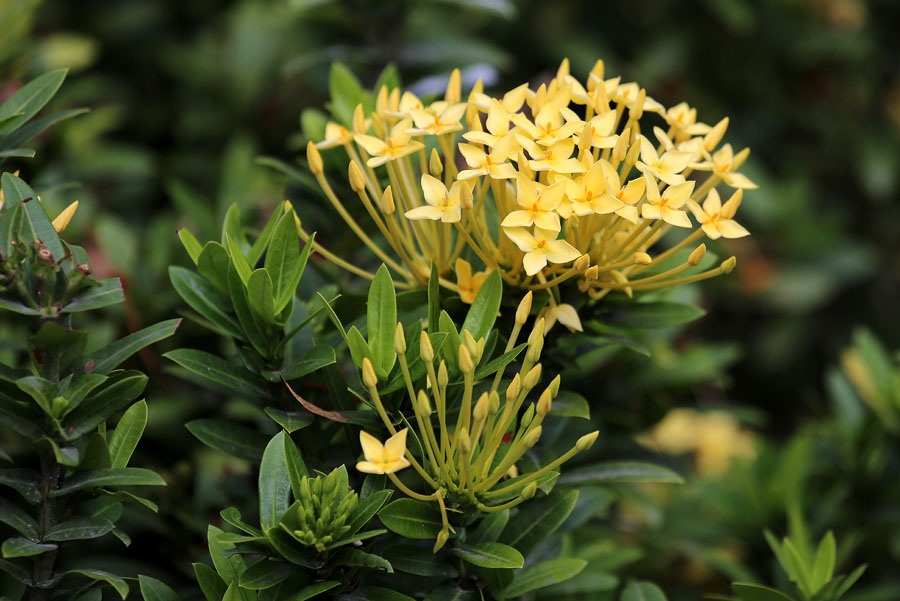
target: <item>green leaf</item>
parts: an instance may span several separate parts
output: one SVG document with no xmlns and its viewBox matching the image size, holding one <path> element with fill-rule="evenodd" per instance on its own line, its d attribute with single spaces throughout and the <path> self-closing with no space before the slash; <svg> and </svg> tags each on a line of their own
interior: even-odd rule
<svg viewBox="0 0 900 601">
<path fill-rule="evenodd" d="M 353 535 L 367 524 L 372 517 L 376 514 L 392 495 L 392 491 L 388 490 L 381 490 L 360 498 L 356 509 L 353 514 L 347 522 L 350 527 L 347 533 L 349 535 Z"/>
<path fill-rule="evenodd" d="M 467 541 L 471 543 L 494 542 L 498 540 L 506 525 L 509 519 L 509 509 L 487 513 L 478 526 L 478 527 L 470 532 L 467 530 Z"/>
<path fill-rule="evenodd" d="M 9 257 L 12 253 L 12 242 L 18 238 L 21 225 L 23 211 L 21 203 L 5 203 L 4 207 L 0 207 L 0 255 Z"/>
<path fill-rule="evenodd" d="M 243 588 L 254 590 L 260 590 L 270 588 L 282 582 L 292 575 L 296 568 L 292 564 L 284 562 L 267 560 L 263 560 L 248 567 L 239 577 L 239 585 Z"/>
<path fill-rule="evenodd" d="M 61 111 L 43 116 L 23 125 L 10 133 L 0 141 L 0 147 L 16 147 L 26 143 L 43 132 L 50 127 L 58 123 L 89 112 L 89 109 L 83 108 L 78 108 Z M 0 119 L 0 124 L 7 125 L 14 117 L 7 121 Z"/>
<path fill-rule="evenodd" d="M 207 601 L 221 601 L 225 593 L 227 586 L 214 569 L 205 564 L 199 563 L 194 563 L 193 566 L 195 576 L 203 594 Z"/>
<path fill-rule="evenodd" d="M 396 294 L 392 280 L 387 267 L 382 264 L 377 271 L 368 292 L 367 318 L 368 347 L 371 351 L 373 363 L 381 368 L 386 377 L 390 372 L 396 360 L 396 355 L 393 344 L 394 334 L 397 327 L 397 313 Z"/>
<path fill-rule="evenodd" d="M 501 541 L 518 549 L 523 555 L 527 555 L 539 544 L 555 532 L 568 516 L 574 507 L 578 497 L 578 491 L 563 492 L 555 490 L 547 496 L 533 500 L 526 504 L 521 505 L 517 514 L 511 518 L 501 537 Z"/>
<path fill-rule="evenodd" d="M 103 518 L 83 517 L 75 517 L 53 525 L 47 529 L 44 536 L 44 540 L 57 542 L 98 538 L 108 533 L 114 528 L 114 524 L 108 520 Z"/>
<path fill-rule="evenodd" d="M 27 83 L 0 106 L 0 121 L 5 121 L 0 130 L 0 135 L 6 135 L 17 129 L 40 111 L 55 94 L 66 77 L 67 69 L 57 69 L 44 74 Z M 7 118 L 18 115 L 12 119 Z"/>
<path fill-rule="evenodd" d="M 138 578 L 140 590 L 144 601 L 181 601 L 173 589 L 161 581 L 151 577 L 139 574 Z"/>
<path fill-rule="evenodd" d="M 83 293 L 77 295 L 67 304 L 61 309 L 61 313 L 70 313 L 94 310 L 124 302 L 124 294 L 121 282 L 118 277 L 113 277 L 100 280 L 98 286 L 90 287 Z"/>
<path fill-rule="evenodd" d="M 273 289 L 272 281 L 268 273 L 265 269 L 256 269 L 251 273 L 247 283 L 247 294 L 250 307 L 256 314 L 266 322 L 274 324 L 275 320 Z"/>
<path fill-rule="evenodd" d="M 127 597 L 129 590 L 128 585 L 124 579 L 114 574 L 100 570 L 92 569 L 74 569 L 66 571 L 64 576 L 73 575 L 78 575 L 83 576 L 95 581 L 104 582 L 108 584 L 120 595 L 123 600 Z"/>
<path fill-rule="evenodd" d="M 609 462 L 602 462 L 591 466 L 565 471 L 559 479 L 559 483 L 564 485 L 579 486 L 607 483 L 650 482 L 680 484 L 684 482 L 680 475 L 664 467 L 648 463 L 633 461 L 613 461 Z"/>
<path fill-rule="evenodd" d="M 309 237 L 300 254 L 299 259 L 294 266 L 289 278 L 283 287 L 281 295 L 277 300 L 276 309 L 276 313 L 280 313 L 288 304 L 294 296 L 301 279 L 305 270 L 313 245 L 317 232 L 313 232 Z"/>
<path fill-rule="evenodd" d="M 581 395 L 570 391 L 562 390 L 552 402 L 550 414 L 561 417 L 572 417 L 586 419 L 590 419 L 590 409 L 588 401 Z"/>
<path fill-rule="evenodd" d="M 628 584 L 623 591 L 619 601 L 666 601 L 666 597 L 662 591 L 653 583 L 641 581 L 633 581 Z"/>
<path fill-rule="evenodd" d="M 263 532 L 276 527 L 282 515 L 289 506 L 291 486 L 284 441 L 285 433 L 280 431 L 270 441 L 265 450 L 261 461 L 258 486 L 260 510 L 260 522 Z"/>
<path fill-rule="evenodd" d="M 441 311 L 439 319 L 439 326 L 440 332 L 446 334 L 446 340 L 442 351 L 448 366 L 458 370 L 458 351 L 461 341 L 460 336 L 452 319 L 446 311 Z"/>
<path fill-rule="evenodd" d="M 639 302 L 610 305 L 607 310 L 599 316 L 601 322 L 611 325 L 634 328 L 649 329 L 667 328 L 689 323 L 705 315 L 705 311 L 692 305 L 660 301 L 658 302 Z"/>
<path fill-rule="evenodd" d="M 397 571 L 421 576 L 439 578 L 455 578 L 459 575 L 457 568 L 431 553 L 431 548 L 406 543 L 391 546 L 382 553 Z"/>
<path fill-rule="evenodd" d="M 289 479 L 290 488 L 293 493 L 295 498 L 300 498 L 300 491 L 301 481 L 303 476 L 309 476 L 308 470 L 297 446 L 289 436 L 285 434 L 283 437 L 284 450 L 287 472 Z M 343 464 L 339 469 L 345 470 Z"/>
<path fill-rule="evenodd" d="M 231 236 L 226 233 L 226 247 L 232 262 L 244 286 L 248 286 L 252 268 L 249 264 L 245 256 L 241 250 L 238 244 Z"/>
<path fill-rule="evenodd" d="M 217 389 L 229 392 L 236 392 L 255 399 L 270 398 L 268 391 L 261 387 L 255 374 L 243 368 L 210 353 L 192 349 L 178 349 L 162 355 L 171 360 L 210 383 Z"/>
<path fill-rule="evenodd" d="M 228 291 L 233 308 L 245 335 L 255 350 L 264 357 L 268 357 L 273 342 L 272 329 L 265 321 L 259 318 L 254 310 L 250 307 L 248 292 L 241 280 L 233 264 L 229 262 L 227 273 Z"/>
<path fill-rule="evenodd" d="M 208 446 L 234 457 L 254 462 L 260 461 L 264 450 L 268 442 L 268 438 L 257 431 L 240 424 L 228 421 L 213 419 L 202 419 L 189 422 L 185 426 L 195 437 Z"/>
<path fill-rule="evenodd" d="M 368 553 L 358 549 L 350 548 L 341 551 L 333 560 L 335 564 L 352 567 L 361 567 L 371 569 L 382 570 L 388 573 L 393 573 L 394 570 L 390 562 L 384 558 L 374 554 Z"/>
<path fill-rule="evenodd" d="M 466 316 L 462 329 L 469 331 L 476 341 L 482 338 L 486 338 L 496 320 L 502 297 L 502 282 L 498 271 L 494 270 L 487 277 L 480 288 Z"/>
<path fill-rule="evenodd" d="M 207 537 L 209 551 L 216 571 L 226 585 L 237 584 L 241 573 L 245 570 L 245 563 L 241 555 L 226 553 L 234 548 L 234 544 L 223 542 L 219 538 L 226 533 L 210 524 Z"/>
<path fill-rule="evenodd" d="M 143 392 L 148 380 L 147 376 L 138 371 L 130 370 L 117 373 L 106 381 L 103 386 L 94 390 L 85 400 L 72 410 L 66 413 L 63 425 L 65 436 L 68 440 L 75 440 L 95 429 L 108 418 L 122 410 L 131 403 Z"/>
<path fill-rule="evenodd" d="M 276 301 L 275 308 L 275 313 L 280 313 L 296 290 L 296 282 L 291 289 L 291 284 L 295 270 L 300 260 L 300 254 L 299 237 L 295 222 L 293 210 L 288 210 L 282 215 L 274 229 L 265 257 L 265 269 L 271 277 Z"/>
<path fill-rule="evenodd" d="M 744 601 L 795 601 L 793 598 L 775 589 L 750 583 L 742 583 L 736 582 L 732 584 L 732 591 L 739 596 Z"/>
<path fill-rule="evenodd" d="M 263 256 L 269 247 L 276 225 L 284 211 L 285 203 L 283 200 L 276 206 L 256 240 L 253 243 L 247 256 L 248 262 L 252 265 L 256 265 Z"/>
<path fill-rule="evenodd" d="M 41 496 L 39 490 L 40 475 L 33 470 L 20 468 L 8 468 L 0 470 L 0 485 L 4 485 L 14 489 L 22 495 L 29 503 L 36 504 L 40 502 Z"/>
<path fill-rule="evenodd" d="M 240 511 L 234 507 L 230 507 L 221 511 L 220 515 L 225 522 L 252 536 L 257 537 L 263 535 L 262 531 L 244 522 Z"/>
<path fill-rule="evenodd" d="M 109 452 L 111 467 L 118 468 L 126 467 L 144 431 L 147 421 L 148 411 L 146 402 L 142 400 L 133 405 L 124 413 L 111 437 L 109 444 Z"/>
<path fill-rule="evenodd" d="M 450 549 L 454 554 L 469 563 L 482 567 L 495 569 L 500 568 L 521 568 L 524 564 L 524 559 L 521 553 L 513 547 L 495 542 L 486 542 L 476 544 L 464 545 Z"/>
<path fill-rule="evenodd" d="M 357 367 L 361 368 L 363 359 L 367 357 L 372 361 L 376 374 L 384 373 L 380 363 L 374 359 L 374 354 L 365 339 L 355 325 L 351 327 L 346 333 L 346 342 L 351 353 L 351 357 L 354 363 Z"/>
<path fill-rule="evenodd" d="M 442 527 L 442 522 L 440 514 L 432 505 L 411 499 L 404 498 L 391 503 L 378 512 L 378 517 L 388 529 L 407 538 L 418 539 L 435 539 Z"/>
<path fill-rule="evenodd" d="M 816 556 L 811 579 L 812 583 L 812 589 L 816 592 L 823 587 L 832 579 L 834 571 L 836 559 L 836 542 L 832 532 L 828 531 L 821 541 L 817 550 Z"/>
<path fill-rule="evenodd" d="M 39 538 L 39 525 L 33 518 L 17 505 L 3 496 L 0 496 L 0 523 L 4 523 L 12 528 L 24 536 L 30 538 Z"/>
<path fill-rule="evenodd" d="M 51 492 L 50 497 L 54 498 L 66 495 L 89 488 L 95 488 L 113 486 L 166 486 L 165 481 L 157 474 L 149 470 L 141 468 L 106 468 L 102 469 L 80 471 L 65 479 L 57 489 Z"/>
<path fill-rule="evenodd" d="M 222 309 L 230 304 L 227 297 L 218 292 L 209 282 L 199 275 L 187 269 L 176 266 L 169 266 L 169 273 L 170 280 L 177 293 L 187 304 L 216 328 L 218 332 L 226 336 L 239 339 L 243 338 L 239 325 Z"/>
<path fill-rule="evenodd" d="M 432 261 L 428 285 L 427 297 L 428 299 L 428 320 L 427 327 L 429 335 L 438 331 L 440 315 L 440 288 L 439 275 L 437 269 L 436 264 Z"/>
<path fill-rule="evenodd" d="M 10 559 L 14 558 L 35 556 L 57 549 L 58 545 L 50 543 L 38 543 L 23 537 L 18 537 L 5 540 L 0 547 L 0 552 L 3 558 Z"/>
<path fill-rule="evenodd" d="M 16 382 L 16 386 L 23 392 L 29 395 L 34 402 L 49 416 L 53 416 L 52 402 L 57 393 L 56 386 L 48 380 L 37 376 L 27 376 L 20 379 Z"/>
<path fill-rule="evenodd" d="M 26 398 L 14 398 L 22 396 L 16 388 L 12 387 L 8 395 L 0 386 L 0 424 L 30 439 L 40 438 L 43 429 L 39 426 L 43 421 L 43 417 L 36 409 L 32 403 L 28 402 Z"/>
<path fill-rule="evenodd" d="M 75 467 L 79 465 L 80 461 L 80 456 L 78 448 L 71 446 L 61 446 L 54 440 L 48 437 L 41 437 L 37 442 L 49 446 L 54 455 L 55 460 L 61 464 L 70 467 Z"/>
<path fill-rule="evenodd" d="M 496 357 L 476 370 L 474 378 L 476 381 L 487 377 L 505 368 L 510 363 L 528 346 L 527 343 L 523 343 L 504 353 Z"/>
<path fill-rule="evenodd" d="M 220 243 L 213 241 L 209 241 L 203 247 L 197 262 L 197 271 L 204 277 L 221 293 L 228 294 L 228 288 L 227 275 L 231 260 L 226 249 Z"/>
<path fill-rule="evenodd" d="M 280 425 L 289 434 L 308 426 L 314 421 L 311 413 L 305 411 L 301 412 L 292 412 L 275 409 L 267 406 L 264 410 L 267 416 Z"/>
<path fill-rule="evenodd" d="M 538 589 L 565 581 L 573 577 L 582 571 L 588 563 L 584 559 L 562 558 L 557 558 L 534 565 L 515 573 L 511 582 L 504 592 L 509 597 L 517 597 Z"/>
<path fill-rule="evenodd" d="M 21 226 L 21 233 L 27 242 L 41 240 L 52 254 L 54 260 L 61 260 L 65 255 L 65 249 L 48 216 L 33 190 L 21 179 L 15 175 L 7 172 L 0 177 L 0 183 L 7 204 L 21 204 L 23 210 Z"/>
<path fill-rule="evenodd" d="M 295 362 L 282 370 L 280 374 L 285 380 L 290 381 L 298 379 L 336 362 L 336 356 L 333 348 L 326 346 L 316 346 L 301 357 Z"/>
<path fill-rule="evenodd" d="M 182 228 L 178 230 L 178 236 L 188 254 L 195 265 L 197 265 L 203 249 L 196 237 L 186 228 Z"/>
<path fill-rule="evenodd" d="M 305 587 L 295 594 L 289 596 L 283 601 L 305 601 L 332 589 L 341 584 L 337 581 L 332 581 L 321 581 Z"/>
<path fill-rule="evenodd" d="M 84 357 L 83 366 L 86 372 L 103 375 L 107 374 L 138 351 L 154 343 L 174 335 L 181 323 L 182 319 L 172 319 L 144 328 L 106 346 Z"/>
<path fill-rule="evenodd" d="M 334 62 L 331 66 L 329 78 L 329 88 L 331 100 L 329 107 L 336 120 L 346 126 L 351 126 L 353 113 L 357 105 L 365 101 L 366 94 L 358 80 L 347 66 L 339 62 Z"/>
</svg>

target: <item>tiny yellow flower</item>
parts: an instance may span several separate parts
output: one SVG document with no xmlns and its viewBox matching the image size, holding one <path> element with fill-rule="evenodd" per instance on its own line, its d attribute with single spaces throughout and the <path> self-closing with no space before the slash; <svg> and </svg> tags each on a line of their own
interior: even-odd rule
<svg viewBox="0 0 900 601">
<path fill-rule="evenodd" d="M 488 132 L 478 131 L 472 131 L 464 133 L 463 136 L 468 142 L 483 144 L 489 147 L 494 147 L 509 131 L 509 126 L 510 118 L 509 114 L 499 101 L 495 99 L 491 101 L 486 122 Z"/>
<path fill-rule="evenodd" d="M 464 259 L 458 258 L 455 264 L 457 283 L 460 298 L 464 303 L 471 304 L 474 300 L 481 286 L 491 271 L 486 270 L 473 274 L 470 263 Z"/>
<path fill-rule="evenodd" d="M 583 329 L 580 319 L 574 307 L 568 303 L 564 303 L 545 307 L 539 315 L 539 318 L 543 317 L 545 326 L 544 333 L 547 334 L 557 321 L 572 332 L 581 332 Z"/>
<path fill-rule="evenodd" d="M 78 201 L 75 201 L 63 210 L 52 222 L 53 227 L 57 233 L 61 233 L 65 230 L 75 213 L 79 205 Z"/>
<path fill-rule="evenodd" d="M 586 126 L 591 129 L 591 136 L 590 141 L 591 147 L 604 149 L 614 147 L 618 140 L 618 135 L 613 134 L 616 122 L 616 111 L 612 110 L 596 116 L 591 119 Z M 580 135 L 576 137 L 576 142 L 580 143 Z"/>
<path fill-rule="evenodd" d="M 440 220 L 445 223 L 454 223 L 461 220 L 461 201 L 460 196 L 462 186 L 467 185 L 462 182 L 457 181 L 452 184 L 449 193 L 446 187 L 439 179 L 424 173 L 421 178 L 422 191 L 428 205 L 413 208 L 405 213 L 406 218 L 414 220 L 423 219 Z"/>
<path fill-rule="evenodd" d="M 672 225 L 687 228 L 693 228 L 686 211 L 680 209 L 689 199 L 695 183 L 691 181 L 668 187 L 661 194 L 655 179 L 646 175 L 647 194 L 646 201 L 642 206 L 642 218 L 647 219 L 660 219 Z"/>
<path fill-rule="evenodd" d="M 689 106 L 687 102 L 682 102 L 667 110 L 663 116 L 667 123 L 672 127 L 684 134 L 692 136 L 705 135 L 711 128 L 709 125 L 696 121 L 697 115 L 697 109 Z"/>
<path fill-rule="evenodd" d="M 584 173 L 587 169 L 580 161 L 572 156 L 575 146 L 575 140 L 568 138 L 560 141 L 548 147 L 543 147 L 521 135 L 515 136 L 532 158 L 529 162 L 530 168 L 535 171 L 549 171 L 562 174 Z"/>
<path fill-rule="evenodd" d="M 626 205 L 615 211 L 617 215 L 633 223 L 637 223 L 638 219 L 638 213 L 636 204 L 644 194 L 645 188 L 645 178 L 639 177 L 622 186 L 618 172 L 608 161 L 601 159 L 600 161 L 606 181 L 606 192 Z"/>
<path fill-rule="evenodd" d="M 408 429 L 404 428 L 391 437 L 383 444 L 377 439 L 364 431 L 360 431 L 360 441 L 366 461 L 357 462 L 357 470 L 365 473 L 378 474 L 388 474 L 396 472 L 409 466 L 409 461 L 405 458 L 407 433 Z"/>
<path fill-rule="evenodd" d="M 606 180 L 603 168 L 603 160 L 595 163 L 581 179 L 575 180 L 570 179 L 566 181 L 566 194 L 573 205 L 573 212 L 577 215 L 582 216 L 590 214 L 607 214 L 615 212 L 626 207 L 625 203 L 616 197 L 606 193 Z"/>
<path fill-rule="evenodd" d="M 436 102 L 427 110 L 412 109 L 411 114 L 416 127 L 406 132 L 412 135 L 426 134 L 431 135 L 440 135 L 461 130 L 463 127 L 460 122 L 466 109 L 466 104 L 462 103 L 448 105 L 444 102 Z"/>
<path fill-rule="evenodd" d="M 749 232 L 732 218 L 740 202 L 741 189 L 737 191 L 723 207 L 717 190 L 711 189 L 701 208 L 698 203 L 690 201 L 689 206 L 704 232 L 709 238 L 714 240 L 721 237 L 730 238 L 739 238 L 749 235 Z"/>
<path fill-rule="evenodd" d="M 563 199 L 565 191 L 565 182 L 561 181 L 550 186 L 543 186 L 519 173 L 517 177 L 517 203 L 522 209 L 510 212 L 500 225 L 504 227 L 525 227 L 533 225 L 543 229 L 558 232 L 561 228 L 559 216 L 556 211 Z"/>
<path fill-rule="evenodd" d="M 495 144 L 489 153 L 474 145 L 465 143 L 459 144 L 459 149 L 470 169 L 463 170 L 457 175 L 457 180 L 465 180 L 485 175 L 495 179 L 510 179 L 516 176 L 515 166 L 508 162 L 510 158 L 514 156 L 517 151 L 515 138 L 511 135 L 507 135 Z"/>
<path fill-rule="evenodd" d="M 537 273 L 550 262 L 559 264 L 573 261 L 582 254 L 566 241 L 556 239 L 559 232 L 551 230 L 547 230 L 536 227 L 533 234 L 524 228 L 504 228 L 504 234 L 513 241 L 525 255 L 523 263 L 527 275 L 531 276 Z"/>
<path fill-rule="evenodd" d="M 533 123 L 524 114 L 517 114 L 511 115 L 511 119 L 533 140 L 539 144 L 546 146 L 551 146 L 562 140 L 567 139 L 582 128 L 584 123 L 575 112 L 564 106 L 560 106 L 554 102 L 547 102 L 537 114 Z"/>
<path fill-rule="evenodd" d="M 759 187 L 748 178 L 742 174 L 735 172 L 735 156 L 731 145 L 726 143 L 719 150 L 712 154 L 711 161 L 702 164 L 694 168 L 710 170 L 710 169 L 716 174 L 728 185 L 734 188 L 743 189 L 755 189 Z"/>
<path fill-rule="evenodd" d="M 663 155 L 659 156 L 651 141 L 646 136 L 641 136 L 640 144 L 641 152 L 641 160 L 636 163 L 636 168 L 643 173 L 648 173 L 670 185 L 684 184 L 685 178 L 680 174 L 688 166 L 692 157 L 690 153 L 671 150 L 666 151 Z"/>
<path fill-rule="evenodd" d="M 315 144 L 318 149 L 326 149 L 341 146 L 353 140 L 353 133 L 344 126 L 335 122 L 330 121 L 326 124 L 325 133 L 325 139 Z"/>
<path fill-rule="evenodd" d="M 615 102 L 623 104 L 628 107 L 632 107 L 640 94 L 640 88 L 637 83 L 633 82 L 623 84 L 618 84 L 614 92 L 610 96 Z M 650 97 L 646 96 L 644 101 L 643 110 L 662 114 L 665 109 L 663 105 Z M 619 81 L 619 78 L 614 79 Z"/>
<path fill-rule="evenodd" d="M 508 113 L 516 113 L 521 109 L 525 101 L 528 88 L 528 83 L 524 83 L 505 93 L 503 97 L 497 100 L 502 108 Z M 492 97 L 480 92 L 474 92 L 469 102 L 483 111 L 488 111 L 492 103 Z"/>
<path fill-rule="evenodd" d="M 423 110 L 426 108 L 423 102 L 414 94 L 408 90 L 403 92 L 396 109 L 392 110 L 386 111 L 386 115 L 396 118 L 411 118 L 413 110 Z"/>
<path fill-rule="evenodd" d="M 386 141 L 373 136 L 362 134 L 354 134 L 355 139 L 372 157 L 366 162 L 369 167 L 375 167 L 396 159 L 413 153 L 425 147 L 422 143 L 411 140 L 411 135 L 406 131 L 410 129 L 411 119 L 403 119 L 393 127 Z"/>
</svg>

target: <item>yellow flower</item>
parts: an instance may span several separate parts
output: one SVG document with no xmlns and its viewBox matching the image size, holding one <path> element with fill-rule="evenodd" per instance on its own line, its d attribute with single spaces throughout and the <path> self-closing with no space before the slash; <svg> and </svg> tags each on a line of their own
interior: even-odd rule
<svg viewBox="0 0 900 601">
<path fill-rule="evenodd" d="M 463 137 L 470 142 L 483 144 L 489 147 L 493 147 L 506 136 L 509 131 L 510 116 L 504 107 L 496 99 L 491 102 L 486 123 L 488 132 L 478 131 L 472 131 L 464 133 Z"/>
<path fill-rule="evenodd" d="M 586 127 L 590 128 L 591 132 L 591 147 L 604 149 L 607 148 L 613 148 L 618 140 L 618 135 L 613 134 L 616 122 L 616 111 L 609 110 L 601 115 L 594 116 Z M 577 136 L 576 142 L 581 143 L 580 136 Z"/>
<path fill-rule="evenodd" d="M 606 181 L 606 192 L 626 205 L 615 211 L 617 215 L 624 218 L 632 223 L 638 223 L 638 213 L 636 203 L 643 197 L 645 190 L 645 178 L 639 177 L 622 186 L 618 172 L 608 161 L 601 159 L 600 161 Z"/>
<path fill-rule="evenodd" d="M 735 213 L 740 203 L 742 192 L 739 188 L 732 197 L 723 206 L 717 191 L 713 188 L 708 194 L 702 206 L 691 200 L 689 206 L 703 230 L 709 238 L 714 240 L 721 237 L 730 238 L 738 238 L 750 235 L 746 229 L 731 218 Z"/>
<path fill-rule="evenodd" d="M 711 129 L 709 125 L 702 123 L 696 121 L 697 115 L 697 109 L 689 106 L 687 102 L 682 102 L 667 110 L 663 116 L 669 125 L 684 134 L 691 136 L 704 135 Z"/>
<path fill-rule="evenodd" d="M 568 138 L 557 142 L 548 147 L 543 147 L 521 135 L 516 135 L 517 140 L 528 152 L 531 158 L 528 165 L 535 171 L 550 171 L 561 174 L 584 173 L 587 169 L 578 159 L 571 157 L 575 147 L 574 139 Z"/>
<path fill-rule="evenodd" d="M 416 95 L 409 91 L 404 91 L 399 101 L 397 109 L 386 111 L 386 115 L 396 118 L 411 118 L 413 110 L 425 110 L 425 105 Z"/>
<path fill-rule="evenodd" d="M 508 113 L 516 113 L 521 109 L 525 101 L 528 88 L 528 84 L 524 83 L 505 93 L 503 97 L 497 100 L 501 108 Z M 470 103 L 483 111 L 488 111 L 494 99 L 484 93 L 478 92 L 473 92 Z"/>
<path fill-rule="evenodd" d="M 458 258 L 455 264 L 457 280 L 457 285 L 460 298 L 464 303 L 471 304 L 474 300 L 481 286 L 489 274 L 489 270 L 481 271 L 473 275 L 470 263 L 464 259 Z"/>
<path fill-rule="evenodd" d="M 513 211 L 508 214 L 500 225 L 504 227 L 524 227 L 534 225 L 540 228 L 557 232 L 561 229 L 559 215 L 555 212 L 563 198 L 565 190 L 565 182 L 559 182 L 550 186 L 544 186 L 518 173 L 517 180 L 517 203 L 522 209 Z"/>
<path fill-rule="evenodd" d="M 606 180 L 604 172 L 603 159 L 593 165 L 580 180 L 566 180 L 566 194 L 573 205 L 573 210 L 576 215 L 582 216 L 590 214 L 607 214 L 615 212 L 627 207 L 621 200 L 606 193 Z M 615 184 L 619 184 L 617 178 Z"/>
<path fill-rule="evenodd" d="M 78 201 L 75 201 L 63 210 L 52 222 L 53 227 L 57 233 L 61 233 L 65 230 L 75 213 L 79 205 Z"/>
<path fill-rule="evenodd" d="M 690 153 L 671 150 L 667 151 L 660 157 L 652 143 L 645 136 L 641 136 L 640 144 L 641 154 L 641 160 L 636 163 L 636 168 L 643 173 L 650 174 L 670 185 L 684 184 L 685 179 L 680 173 L 687 167 L 692 158 Z"/>
<path fill-rule="evenodd" d="M 660 219 L 672 225 L 687 228 L 693 227 L 686 212 L 680 209 L 689 199 L 694 186 L 694 181 L 685 182 L 677 185 L 667 187 L 661 194 L 655 179 L 651 177 L 646 177 L 646 201 L 642 206 L 641 216 L 645 219 Z"/>
<path fill-rule="evenodd" d="M 366 162 L 369 167 L 375 167 L 396 159 L 410 154 L 425 147 L 422 143 L 411 140 L 411 135 L 406 131 L 410 129 L 411 119 L 403 119 L 393 127 L 386 141 L 373 136 L 362 134 L 354 134 L 354 138 L 372 157 Z"/>
<path fill-rule="evenodd" d="M 461 220 L 461 189 L 465 184 L 459 180 L 452 184 L 449 193 L 445 185 L 439 180 L 428 174 L 423 174 L 421 180 L 424 197 L 428 205 L 414 208 L 405 213 L 406 218 L 415 220 L 422 219 L 440 220 L 445 223 L 454 223 Z"/>
<path fill-rule="evenodd" d="M 722 148 L 712 154 L 711 161 L 706 162 L 695 166 L 696 169 L 707 170 L 711 170 L 723 180 L 728 185 L 734 188 L 743 189 L 756 189 L 758 186 L 742 174 L 734 172 L 746 157 L 746 149 L 736 157 L 731 146 L 732 145 L 725 143 Z"/>
<path fill-rule="evenodd" d="M 545 326 L 544 333 L 547 334 L 557 321 L 567 328 L 571 332 L 579 332 L 583 331 L 581 321 L 574 307 L 566 303 L 545 307 L 537 318 L 543 318 Z"/>
<path fill-rule="evenodd" d="M 533 140 L 539 144 L 546 146 L 551 146 L 562 140 L 567 139 L 581 129 L 584 123 L 575 112 L 568 108 L 554 103 L 546 103 L 537 114 L 533 123 L 524 114 L 515 114 L 511 116 L 512 121 L 523 130 Z"/>
<path fill-rule="evenodd" d="M 466 104 L 462 103 L 450 105 L 442 101 L 434 103 L 428 110 L 412 109 L 411 114 L 416 127 L 406 132 L 412 135 L 428 134 L 433 135 L 441 135 L 457 131 L 462 129 L 460 122 L 466 109 Z"/>
<path fill-rule="evenodd" d="M 567 263 L 576 259 L 582 254 L 566 241 L 556 239 L 558 235 L 557 231 L 543 229 L 536 227 L 533 234 L 524 228 L 504 228 L 504 234 L 513 241 L 525 255 L 523 260 L 523 264 L 527 275 L 531 276 L 537 273 L 549 263 Z"/>
<path fill-rule="evenodd" d="M 396 472 L 409 466 L 410 462 L 405 458 L 406 448 L 406 438 L 408 429 L 404 428 L 391 437 L 383 444 L 377 439 L 364 431 L 360 431 L 360 441 L 366 461 L 357 462 L 357 470 L 365 473 L 378 474 L 388 474 Z"/>
<path fill-rule="evenodd" d="M 329 121 L 326 125 L 325 132 L 325 139 L 315 144 L 318 149 L 327 149 L 345 145 L 353 140 L 353 133 L 344 126 L 334 122 Z"/>
<path fill-rule="evenodd" d="M 462 180 L 471 179 L 479 176 L 486 175 L 494 179 L 508 179 L 516 177 L 516 171 L 514 166 L 508 162 L 517 150 L 515 146 L 515 137 L 508 135 L 496 143 L 489 154 L 472 144 L 459 144 L 459 149 L 470 169 L 464 170 L 459 172 L 457 179 Z"/>
</svg>

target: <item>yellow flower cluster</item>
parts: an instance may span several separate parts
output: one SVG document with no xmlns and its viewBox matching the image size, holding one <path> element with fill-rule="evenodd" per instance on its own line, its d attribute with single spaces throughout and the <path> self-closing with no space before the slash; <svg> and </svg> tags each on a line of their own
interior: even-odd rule
<svg viewBox="0 0 900 601">
<path fill-rule="evenodd" d="M 533 89 L 524 83 L 498 98 L 485 94 L 479 81 L 463 103 L 458 70 L 452 75 L 444 98 L 428 105 L 408 91 L 380 89 L 370 116 L 358 105 L 349 128 L 329 122 L 325 141 L 307 146 L 307 159 L 326 196 L 363 242 L 408 286 L 425 285 L 432 261 L 438 268 L 442 284 L 470 302 L 484 274 L 496 269 L 507 284 L 526 289 L 555 289 L 566 280 L 574 280 L 579 290 L 597 300 L 612 291 L 631 293 L 696 281 L 733 270 L 733 256 L 712 269 L 684 274 L 702 261 L 706 248 L 700 243 L 682 264 L 646 272 L 704 238 L 736 238 L 749 234 L 734 218 L 744 190 L 757 187 L 738 170 L 749 155 L 749 148 L 736 153 L 729 144 L 719 145 L 729 124 L 726 117 L 713 126 L 698 121 L 696 111 L 684 102 L 667 109 L 635 84 L 605 76 L 603 62 L 599 60 L 583 83 L 571 75 L 565 60 L 554 78 Z M 349 182 L 390 249 L 368 237 L 327 182 L 318 148 L 344 147 L 349 157 Z M 670 230 L 684 230 L 688 235 L 654 254 L 657 244 Z M 331 254 L 337 263 L 361 275 L 373 275 Z M 717 189 L 720 184 L 735 191 L 723 202 Z M 483 270 L 473 274 L 470 260 L 482 263 Z"/>
</svg>

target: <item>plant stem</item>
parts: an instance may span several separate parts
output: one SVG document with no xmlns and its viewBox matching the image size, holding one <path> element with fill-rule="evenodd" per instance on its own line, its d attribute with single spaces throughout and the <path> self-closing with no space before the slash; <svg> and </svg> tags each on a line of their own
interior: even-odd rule
<svg viewBox="0 0 900 601">
<path fill-rule="evenodd" d="M 40 486 L 41 500 L 38 509 L 38 519 L 41 541 L 49 529 L 57 523 L 58 515 L 57 500 L 50 498 L 50 493 L 57 488 L 60 474 L 60 467 L 51 452 L 42 450 L 40 454 L 41 477 Z M 33 578 L 35 586 L 29 589 L 28 601 L 47 601 L 52 595 L 54 590 L 47 588 L 39 588 L 37 584 L 51 580 L 55 563 L 58 553 L 58 549 L 39 555 L 34 559 L 33 570 Z"/>
</svg>

